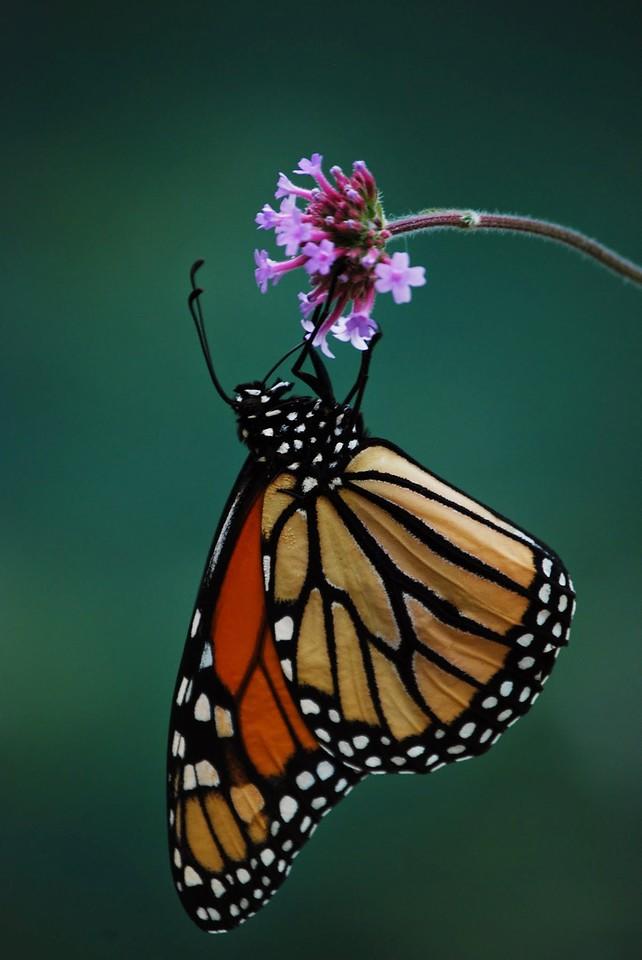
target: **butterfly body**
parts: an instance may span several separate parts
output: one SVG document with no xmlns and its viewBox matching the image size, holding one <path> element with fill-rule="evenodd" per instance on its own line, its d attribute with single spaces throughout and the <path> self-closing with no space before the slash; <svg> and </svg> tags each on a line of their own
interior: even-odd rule
<svg viewBox="0 0 642 960">
<path fill-rule="evenodd" d="M 215 386 L 237 416 L 239 437 L 250 452 L 224 511 L 204 571 L 174 693 L 168 749 L 168 792 L 170 853 L 175 885 L 188 914 L 204 931 L 225 932 L 243 922 L 265 904 L 287 876 L 294 858 L 322 819 L 368 773 L 427 773 L 485 752 L 537 699 L 569 634 L 575 601 L 572 583 L 558 556 L 539 540 L 423 467 L 390 442 L 367 436 L 359 410 L 373 345 L 365 354 L 357 382 L 343 404 L 335 401 L 319 359 L 312 355 L 317 378 L 300 373 L 301 357 L 293 369 L 318 395 L 293 397 L 287 381 L 245 383 L 228 399 L 213 373 L 206 341 L 195 317 Z"/>
<path fill-rule="evenodd" d="M 312 397 L 286 397 L 293 384 L 279 380 L 272 388 L 266 388 L 259 382 L 241 385 L 235 389 L 235 401 L 239 437 L 248 447 L 255 465 L 265 464 L 264 474 L 268 479 L 280 470 L 285 470 L 297 479 L 292 496 L 302 495 L 319 486 L 334 486 L 363 440 L 363 427 L 361 415 L 348 405 Z"/>
</svg>

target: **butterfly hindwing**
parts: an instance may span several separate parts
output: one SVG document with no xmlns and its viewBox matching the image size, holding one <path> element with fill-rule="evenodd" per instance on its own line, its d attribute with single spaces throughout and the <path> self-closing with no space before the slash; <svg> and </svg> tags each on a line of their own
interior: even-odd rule
<svg viewBox="0 0 642 960">
<path fill-rule="evenodd" d="M 573 586 L 560 560 L 547 546 L 418 465 L 390 443 L 372 439 L 361 446 L 336 483 L 302 497 L 292 496 L 293 478 L 285 472 L 275 479 L 266 492 L 263 510 L 263 560 L 269 573 L 268 607 L 283 671 L 315 737 L 336 757 L 362 772 L 433 771 L 446 763 L 482 753 L 535 702 L 568 635 L 574 604 Z"/>
<path fill-rule="evenodd" d="M 203 577 L 175 689 L 168 747 L 168 788 L 171 856 L 175 884 L 188 914 L 206 931 L 221 932 L 239 924 L 268 900 L 289 873 L 292 861 L 319 821 L 362 776 L 339 763 L 320 746 L 294 702 L 283 677 L 266 611 L 260 548 L 260 525 L 264 488 L 248 464 L 228 503 Z"/>
</svg>

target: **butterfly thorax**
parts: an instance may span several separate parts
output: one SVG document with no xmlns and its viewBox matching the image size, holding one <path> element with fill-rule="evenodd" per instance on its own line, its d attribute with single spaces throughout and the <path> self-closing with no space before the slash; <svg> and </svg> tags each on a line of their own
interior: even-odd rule
<svg viewBox="0 0 642 960">
<path fill-rule="evenodd" d="M 258 463 L 264 464 L 271 475 L 285 470 L 300 476 L 304 492 L 317 486 L 335 486 L 348 463 L 358 450 L 364 435 L 362 417 L 349 406 L 333 403 L 312 397 L 284 396 L 293 387 L 289 382 L 280 381 L 269 388 L 258 382 L 240 385 L 235 391 L 235 406 L 237 413 L 239 436 Z"/>
</svg>

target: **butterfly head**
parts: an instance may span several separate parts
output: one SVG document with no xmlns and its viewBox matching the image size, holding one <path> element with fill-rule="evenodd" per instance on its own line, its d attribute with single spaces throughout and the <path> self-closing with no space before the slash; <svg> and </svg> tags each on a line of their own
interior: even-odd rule
<svg viewBox="0 0 642 960">
<path fill-rule="evenodd" d="M 287 381 L 279 380 L 269 388 L 263 381 L 254 381 L 238 385 L 234 392 L 234 406 L 239 416 L 246 415 L 269 409 L 273 409 L 280 399 L 292 389 L 293 384 Z"/>
<path fill-rule="evenodd" d="M 239 438 L 246 445 L 257 462 L 266 463 L 269 469 L 286 469 L 305 478 L 315 478 L 315 486 L 330 481 L 340 473 L 346 459 L 352 457 L 363 433 L 361 417 L 351 407 L 308 396 L 285 396 L 292 388 L 291 382 L 277 381 L 271 388 L 258 381 L 237 386 L 234 395 L 234 406 L 237 415 Z"/>
</svg>

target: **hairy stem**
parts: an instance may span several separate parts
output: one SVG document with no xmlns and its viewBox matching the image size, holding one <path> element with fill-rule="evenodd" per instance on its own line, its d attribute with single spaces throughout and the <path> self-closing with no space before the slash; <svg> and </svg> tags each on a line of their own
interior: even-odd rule
<svg viewBox="0 0 642 960">
<path fill-rule="evenodd" d="M 434 229 L 455 228 L 470 230 L 498 230 L 525 233 L 546 238 L 569 246 L 594 259 L 608 269 L 638 284 L 642 284 L 642 267 L 625 258 L 598 242 L 576 231 L 557 224 L 532 218 L 507 214 L 486 213 L 469 210 L 432 210 L 427 212 L 398 219 L 386 224 L 386 228 L 392 236 Z"/>
</svg>

